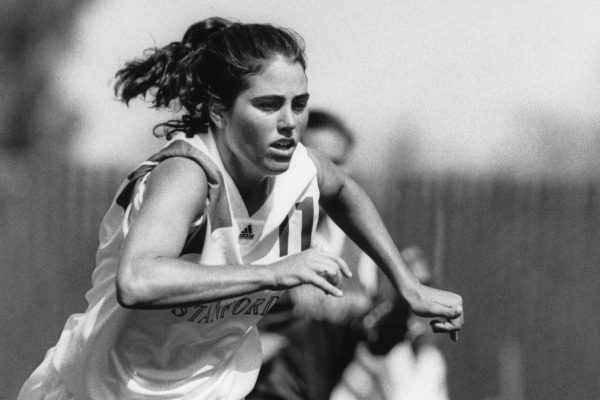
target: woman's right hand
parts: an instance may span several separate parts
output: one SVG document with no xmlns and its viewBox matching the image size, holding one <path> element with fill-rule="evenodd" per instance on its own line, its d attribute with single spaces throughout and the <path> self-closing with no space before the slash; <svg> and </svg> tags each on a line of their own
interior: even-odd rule
<svg viewBox="0 0 600 400">
<path fill-rule="evenodd" d="M 304 284 L 310 284 L 321 289 L 326 293 L 338 297 L 342 296 L 343 292 L 340 289 L 343 277 L 351 278 L 352 274 L 349 268 L 343 259 L 333 253 L 314 248 L 310 248 L 297 254 L 291 255 L 276 262 L 271 264 L 272 269 L 275 275 L 275 290 L 289 289 Z"/>
</svg>

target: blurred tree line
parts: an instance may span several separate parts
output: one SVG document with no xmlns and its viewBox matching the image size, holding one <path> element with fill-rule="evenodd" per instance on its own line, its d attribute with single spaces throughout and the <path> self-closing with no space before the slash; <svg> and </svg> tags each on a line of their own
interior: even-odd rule
<svg viewBox="0 0 600 400">
<path fill-rule="evenodd" d="M 77 124 L 77 112 L 64 106 L 56 83 L 56 74 L 59 63 L 68 53 L 79 13 L 92 1 L 62 0 L 49 1 L 37 0 L 0 0 L 0 224 L 4 227 L 0 231 L 0 301 L 2 305 L 0 331 L 0 398 L 14 398 L 26 376 L 31 373 L 33 365 L 39 363 L 41 353 L 31 354 L 30 350 L 49 346 L 49 341 L 38 340 L 36 335 L 48 328 L 48 321 L 42 318 L 44 325 L 32 327 L 26 323 L 27 311 L 40 305 L 54 301 L 38 289 L 52 286 L 43 270 L 54 271 L 47 253 L 53 245 L 46 234 L 36 240 L 36 232 L 41 230 L 31 222 L 39 217 L 39 211 L 45 209 L 50 214 L 56 212 L 57 203 L 40 192 L 40 185 L 49 186 L 47 178 L 58 170 L 49 166 L 65 163 L 68 157 L 67 147 Z M 36 248 L 43 250 L 43 256 L 36 257 Z M 49 226 L 47 217 L 41 227 Z M 40 201 L 32 208 L 32 199 Z M 48 169 L 49 175 L 39 174 Z M 63 303 L 57 303 L 56 307 L 63 307 Z M 57 231 L 53 236 L 61 236 Z"/>
<path fill-rule="evenodd" d="M 8 175 L 23 168 L 23 164 L 34 158 L 57 152 L 69 142 L 77 116 L 73 111 L 64 109 L 60 100 L 59 88 L 52 86 L 58 61 L 68 52 L 70 43 L 78 14 L 91 1 L 59 0 L 50 2 L 39 0 L 2 0 L 2 11 L 0 15 L 0 86 L 2 90 L 0 102 L 0 174 L 5 182 L 11 180 Z"/>
</svg>

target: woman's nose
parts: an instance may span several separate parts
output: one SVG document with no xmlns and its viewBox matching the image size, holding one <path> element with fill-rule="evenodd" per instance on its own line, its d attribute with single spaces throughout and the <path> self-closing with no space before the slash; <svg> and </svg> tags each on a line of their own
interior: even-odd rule
<svg viewBox="0 0 600 400">
<path fill-rule="evenodd" d="M 279 123 L 279 128 L 282 130 L 293 130 L 296 126 L 296 118 L 293 111 L 290 107 L 282 107 L 281 111 Z"/>
</svg>

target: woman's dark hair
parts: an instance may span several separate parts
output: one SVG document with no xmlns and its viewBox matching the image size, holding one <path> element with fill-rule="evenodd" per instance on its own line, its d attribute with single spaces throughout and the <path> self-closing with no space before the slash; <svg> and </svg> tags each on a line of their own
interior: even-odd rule
<svg viewBox="0 0 600 400">
<path fill-rule="evenodd" d="M 306 70 L 306 59 L 303 40 L 298 34 L 291 30 L 277 27 L 267 24 L 244 24 L 217 17 L 213 17 L 191 25 L 180 42 L 173 42 L 162 48 L 154 48 L 146 50 L 144 58 L 130 61 L 116 73 L 115 93 L 126 105 L 132 99 L 140 95 L 151 95 L 151 105 L 156 108 L 183 107 L 184 111 L 181 119 L 173 119 L 154 127 L 154 135 L 170 138 L 173 133 L 180 131 L 189 136 L 199 132 L 206 132 L 207 128 L 212 125 L 208 110 L 209 101 L 214 100 L 219 101 L 226 109 L 230 109 L 239 94 L 248 87 L 247 76 L 261 73 L 267 61 L 280 56 L 301 64 Z"/>
</svg>

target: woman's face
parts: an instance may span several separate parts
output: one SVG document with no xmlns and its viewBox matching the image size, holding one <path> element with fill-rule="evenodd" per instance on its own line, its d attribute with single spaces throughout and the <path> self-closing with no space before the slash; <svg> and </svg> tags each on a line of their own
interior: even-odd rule
<svg viewBox="0 0 600 400">
<path fill-rule="evenodd" d="M 289 167 L 292 156 L 300 137 L 306 126 L 308 116 L 307 107 L 308 97 L 306 76 L 302 65 L 280 57 L 267 63 L 262 73 L 247 77 L 248 88 L 241 92 L 230 109 L 222 112 L 222 123 L 218 130 L 216 138 L 223 161 L 232 177 L 255 180 L 285 172 Z"/>
</svg>

